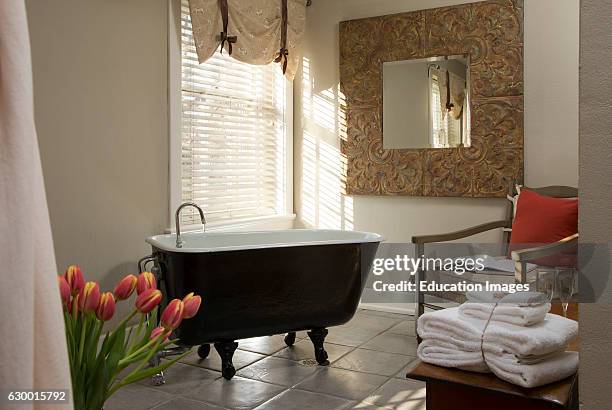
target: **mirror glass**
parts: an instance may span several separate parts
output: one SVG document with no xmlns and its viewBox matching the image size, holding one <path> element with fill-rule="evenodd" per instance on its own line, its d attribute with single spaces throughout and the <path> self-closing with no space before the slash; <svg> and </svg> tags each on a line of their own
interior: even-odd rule
<svg viewBox="0 0 612 410">
<path fill-rule="evenodd" d="M 421 59 L 387 62 L 383 63 L 383 149 L 429 148 L 449 148 L 470 145 L 469 126 L 470 122 L 469 79 L 469 56 L 443 56 Z"/>
</svg>

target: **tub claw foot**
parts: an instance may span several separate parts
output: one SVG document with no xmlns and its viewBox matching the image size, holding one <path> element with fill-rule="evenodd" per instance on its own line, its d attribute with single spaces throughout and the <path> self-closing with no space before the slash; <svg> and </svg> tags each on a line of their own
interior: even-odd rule
<svg viewBox="0 0 612 410">
<path fill-rule="evenodd" d="M 210 345 L 208 344 L 203 344 L 199 346 L 197 352 L 198 356 L 202 359 L 206 359 L 208 356 L 210 352 Z"/>
<path fill-rule="evenodd" d="M 295 344 L 296 337 L 296 333 L 294 332 L 290 332 L 286 334 L 284 338 L 284 341 L 287 346 L 293 346 L 294 342 Z"/>
<path fill-rule="evenodd" d="M 165 379 L 163 371 L 152 376 L 151 381 L 151 385 L 156 386 L 160 386 L 165 384 Z"/>
<path fill-rule="evenodd" d="M 316 328 L 318 329 L 313 329 L 307 333 L 312 342 L 314 346 L 315 353 L 315 357 L 319 365 L 325 366 L 329 365 L 328 355 L 324 348 L 324 340 L 328 333 L 328 330 L 324 328 Z"/>
<path fill-rule="evenodd" d="M 152 376 L 150 381 L 152 386 L 160 386 L 164 384 L 165 384 L 165 379 L 163 371 L 160 371 L 160 372 Z M 161 361 L 161 355 L 159 352 L 153 356 L 148 363 L 150 368 L 151 367 L 155 367 L 160 365 Z"/>
<path fill-rule="evenodd" d="M 238 342 L 220 342 L 213 344 L 220 357 L 222 362 L 222 375 L 226 380 L 230 380 L 234 376 L 236 372 L 232 362 L 233 355 L 238 346 Z"/>
</svg>

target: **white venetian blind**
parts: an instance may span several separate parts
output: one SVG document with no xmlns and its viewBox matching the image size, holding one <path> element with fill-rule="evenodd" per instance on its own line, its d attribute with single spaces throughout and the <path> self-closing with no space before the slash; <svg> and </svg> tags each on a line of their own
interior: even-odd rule
<svg viewBox="0 0 612 410">
<path fill-rule="evenodd" d="M 187 0 L 183 0 L 181 14 L 182 76 L 182 129 L 181 152 L 182 202 L 193 201 L 203 208 L 208 221 L 233 219 L 280 214 L 284 213 L 286 160 L 285 131 L 286 81 L 276 64 L 261 66 L 248 65 L 218 52 L 203 64 L 198 64 L 191 25 Z M 184 211 L 182 223 L 200 223 L 192 207 Z M 234 47 L 234 53 L 239 52 L 238 47 Z"/>
<path fill-rule="evenodd" d="M 432 113 L 431 118 L 432 124 L 432 147 L 439 148 L 445 148 L 458 146 L 461 142 L 461 132 L 462 120 L 458 120 L 454 119 L 449 115 L 442 116 L 442 110 L 445 105 L 441 100 L 440 87 L 440 82 L 438 76 L 432 73 L 431 78 L 431 93 L 430 97 L 431 105 L 430 109 Z"/>
<path fill-rule="evenodd" d="M 441 111 L 441 100 L 438 77 L 435 73 L 431 73 L 431 94 L 430 98 L 431 104 L 430 108 L 431 112 L 432 130 L 432 147 L 437 148 L 446 147 L 446 133 L 445 124 L 442 118 Z"/>
</svg>

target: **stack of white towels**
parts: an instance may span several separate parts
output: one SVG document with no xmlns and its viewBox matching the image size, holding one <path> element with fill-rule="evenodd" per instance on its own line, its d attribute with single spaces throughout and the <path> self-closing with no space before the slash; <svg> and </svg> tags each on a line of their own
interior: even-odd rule
<svg viewBox="0 0 612 410">
<path fill-rule="evenodd" d="M 441 366 L 479 372 L 491 372 L 500 378 L 511 383 L 528 388 L 540 386 L 566 378 L 575 373 L 578 368 L 578 353 L 566 351 L 567 346 L 578 334 L 578 322 L 550 313 L 550 303 L 543 302 L 539 294 L 525 292 L 521 294 L 512 294 L 499 298 L 493 295 L 468 294 L 468 302 L 456 308 L 446 309 L 424 314 L 418 320 L 417 332 L 422 339 L 417 351 L 419 357 L 422 361 Z"/>
</svg>

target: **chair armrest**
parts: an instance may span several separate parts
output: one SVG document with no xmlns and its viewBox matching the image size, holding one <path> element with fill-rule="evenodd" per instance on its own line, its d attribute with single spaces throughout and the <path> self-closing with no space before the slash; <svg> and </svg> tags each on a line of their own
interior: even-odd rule
<svg viewBox="0 0 612 410">
<path fill-rule="evenodd" d="M 531 248 L 522 249 L 510 252 L 512 259 L 516 262 L 522 262 L 537 259 L 548 256 L 554 255 L 564 250 L 574 247 L 578 243 L 579 234 L 577 233 L 553 243 Z"/>
<path fill-rule="evenodd" d="M 536 260 L 545 257 L 557 254 L 564 250 L 574 247 L 578 242 L 579 234 L 577 233 L 556 242 L 536 247 L 513 251 L 511 253 L 512 260 L 515 262 L 515 279 L 521 283 L 527 283 L 527 261 L 532 260 Z"/>
<path fill-rule="evenodd" d="M 501 220 L 499 221 L 495 221 L 482 224 L 465 229 L 453 232 L 441 234 L 414 236 L 412 238 L 412 243 L 416 244 L 420 244 L 440 242 L 444 242 L 464 238 L 494 229 L 501 228 L 507 228 L 511 226 L 511 222 L 507 220 Z"/>
</svg>

